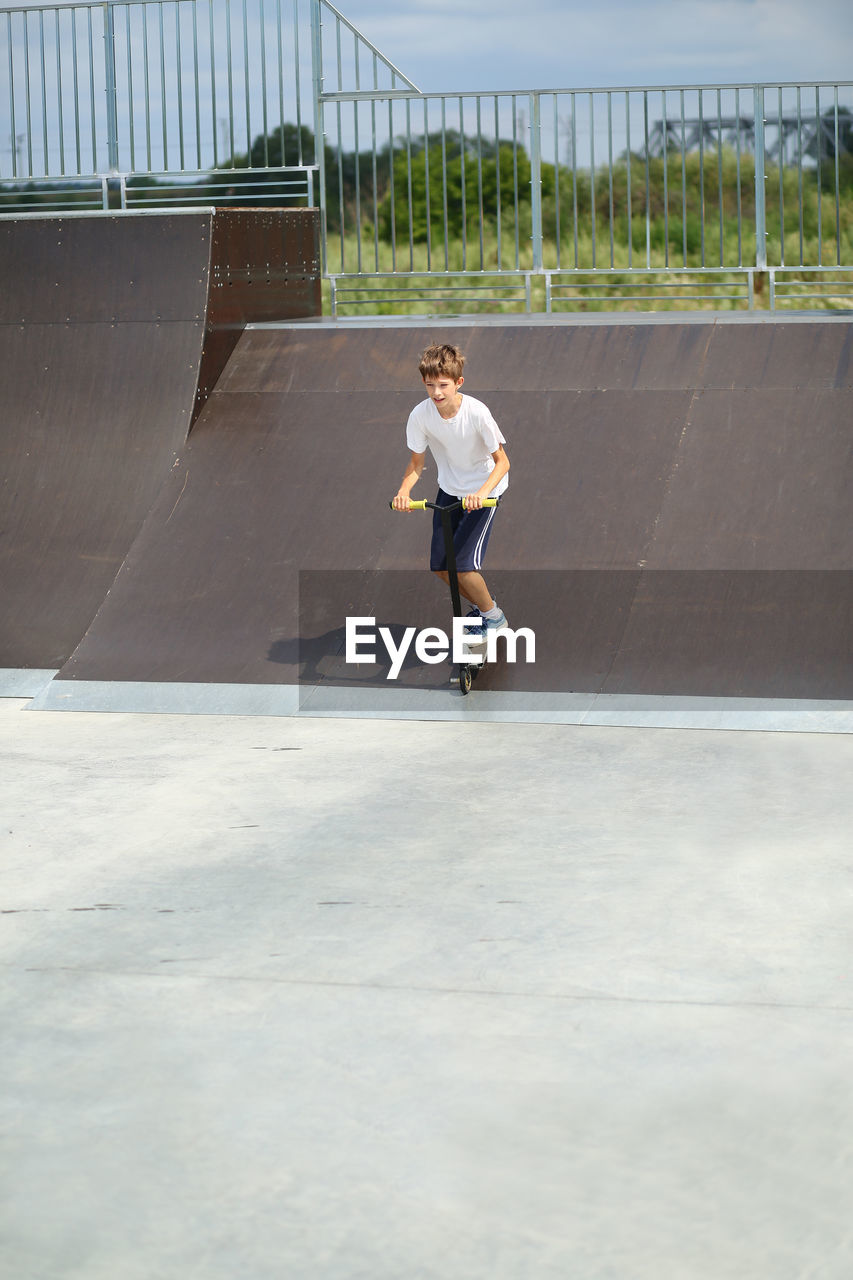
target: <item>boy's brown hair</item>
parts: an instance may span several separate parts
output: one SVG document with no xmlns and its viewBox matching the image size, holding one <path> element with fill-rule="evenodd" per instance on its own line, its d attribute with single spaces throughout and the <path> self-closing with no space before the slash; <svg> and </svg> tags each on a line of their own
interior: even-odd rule
<svg viewBox="0 0 853 1280">
<path fill-rule="evenodd" d="M 456 383 L 462 378 L 465 357 L 458 347 L 446 344 L 438 344 L 427 348 L 421 357 L 418 368 L 422 379 L 442 377 L 450 378 Z"/>
</svg>

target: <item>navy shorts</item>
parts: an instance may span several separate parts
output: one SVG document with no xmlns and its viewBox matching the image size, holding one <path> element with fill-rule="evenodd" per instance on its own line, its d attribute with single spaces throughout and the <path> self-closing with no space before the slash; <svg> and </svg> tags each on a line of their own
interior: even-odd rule
<svg viewBox="0 0 853 1280">
<path fill-rule="evenodd" d="M 453 539 L 457 568 L 461 572 L 481 569 L 496 513 L 497 507 L 481 508 L 470 512 L 458 507 L 450 516 L 453 532 Z M 447 568 L 442 521 L 439 511 L 434 511 L 430 563 L 431 570 L 442 570 Z M 435 501 L 440 507 L 455 504 L 458 499 L 439 489 Z"/>
</svg>

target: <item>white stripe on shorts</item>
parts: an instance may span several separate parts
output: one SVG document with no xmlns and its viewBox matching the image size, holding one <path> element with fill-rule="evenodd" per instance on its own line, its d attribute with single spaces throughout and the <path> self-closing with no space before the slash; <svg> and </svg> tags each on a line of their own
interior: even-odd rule
<svg viewBox="0 0 853 1280">
<path fill-rule="evenodd" d="M 474 553 L 474 569 L 478 571 L 481 567 L 482 551 L 482 545 L 485 538 L 491 522 L 494 517 L 497 508 L 493 507 L 489 512 L 488 518 L 484 524 L 477 542 Z"/>
</svg>

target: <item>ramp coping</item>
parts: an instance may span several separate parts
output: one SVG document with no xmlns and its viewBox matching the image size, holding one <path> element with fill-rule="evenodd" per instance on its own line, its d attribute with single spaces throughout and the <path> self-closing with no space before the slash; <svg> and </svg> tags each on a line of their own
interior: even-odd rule
<svg viewBox="0 0 853 1280">
<path fill-rule="evenodd" d="M 842 312 L 801 311 L 733 313 L 727 312 L 645 312 L 584 314 L 578 313 L 542 313 L 495 315 L 411 316 L 380 315 L 343 317 L 309 317 L 297 320 L 252 322 L 245 326 L 247 331 L 257 330 L 284 331 L 312 328 L 341 330 L 378 328 L 411 329 L 515 327 L 560 328 L 568 327 L 679 325 L 723 325 L 853 324 L 853 310 Z"/>
<path fill-rule="evenodd" d="M 198 206 L 190 208 L 167 206 L 124 209 L 94 209 L 83 211 L 46 211 L 11 213 L 0 213 L 0 222 L 48 220 L 57 221 L 71 220 L 139 217 L 164 216 L 188 216 L 213 215 L 217 210 L 212 206 Z"/>
</svg>

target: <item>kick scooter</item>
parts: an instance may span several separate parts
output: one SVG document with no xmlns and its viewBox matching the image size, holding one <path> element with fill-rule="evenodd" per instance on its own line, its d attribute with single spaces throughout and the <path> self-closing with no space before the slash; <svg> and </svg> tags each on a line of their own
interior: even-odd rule
<svg viewBox="0 0 853 1280">
<path fill-rule="evenodd" d="M 444 506 L 425 500 L 411 500 L 409 511 L 439 510 L 442 527 L 449 583 L 454 617 L 463 617 L 459 588 L 452 525 L 450 513 L 465 505 L 461 500 Z M 460 691 L 464 696 L 470 692 L 474 680 L 486 661 L 485 650 L 481 663 L 469 662 L 459 664 L 457 675 L 450 678 L 454 683 L 458 680 Z M 500 499 L 488 498 L 483 501 L 483 507 L 496 507 Z M 393 510 L 393 501 L 389 504 Z"/>
</svg>

